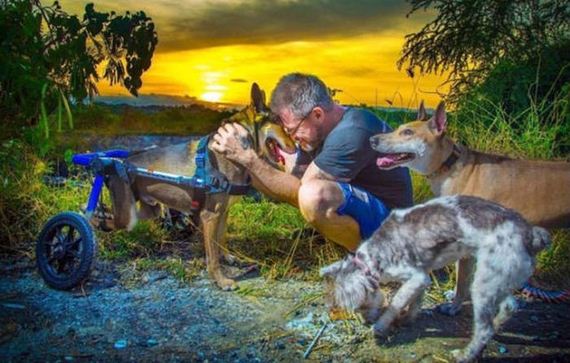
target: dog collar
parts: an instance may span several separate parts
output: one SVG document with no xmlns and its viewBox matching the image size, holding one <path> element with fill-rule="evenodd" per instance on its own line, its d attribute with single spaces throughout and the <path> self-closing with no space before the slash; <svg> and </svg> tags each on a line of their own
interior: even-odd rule
<svg viewBox="0 0 570 363">
<path fill-rule="evenodd" d="M 352 260 L 358 268 L 362 270 L 365 274 L 371 274 L 371 271 L 364 261 L 362 261 L 356 254 L 352 256 Z"/>
<path fill-rule="evenodd" d="M 441 174 L 448 171 L 457 161 L 458 160 L 460 155 L 461 155 L 461 151 L 457 145 L 453 143 L 453 147 L 452 152 L 449 156 L 437 170 L 427 176 L 428 178 L 432 178 Z"/>
<path fill-rule="evenodd" d="M 359 258 L 357 254 L 353 254 L 355 255 L 352 255 L 352 260 L 358 269 L 362 270 L 364 274 L 368 279 L 368 280 L 372 285 L 374 289 L 378 289 L 380 282 L 380 278 L 377 273 L 374 273 L 370 268 L 363 260 Z"/>
</svg>

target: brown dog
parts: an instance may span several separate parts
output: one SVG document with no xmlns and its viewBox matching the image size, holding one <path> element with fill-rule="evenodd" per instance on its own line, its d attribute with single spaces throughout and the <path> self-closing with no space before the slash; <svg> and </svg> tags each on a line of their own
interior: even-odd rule
<svg viewBox="0 0 570 363">
<path fill-rule="evenodd" d="M 399 166 L 406 166 L 428 177 L 431 189 L 436 196 L 455 195 L 459 194 L 475 196 L 493 201 L 519 212 L 531 223 L 548 228 L 570 228 L 570 163 L 562 161 L 537 161 L 514 159 L 505 156 L 482 153 L 456 144 L 445 135 L 446 115 L 443 102 L 438 105 L 434 115 L 428 121 L 422 102 L 418 115 L 418 120 L 402 125 L 392 132 L 373 136 L 370 141 L 373 149 L 383 154 L 377 160 L 378 166 L 383 169 L 389 169 Z M 472 261 L 462 259 L 458 265 L 457 287 L 455 301 L 451 304 L 443 307 L 442 311 L 451 315 L 457 313 L 463 300 L 467 297 L 468 278 L 471 274 Z"/>
<path fill-rule="evenodd" d="M 195 188 L 184 186 L 135 173 L 129 182 L 117 175 L 110 176 L 107 184 L 109 188 L 113 206 L 114 228 L 133 228 L 138 219 L 157 217 L 160 212 L 160 204 L 187 213 L 199 213 L 199 223 L 203 231 L 206 254 L 207 267 L 209 274 L 221 288 L 227 290 L 236 288 L 237 284 L 234 280 L 225 276 L 221 269 L 220 257 L 228 258 L 225 235 L 229 207 L 237 198 L 225 192 L 206 193 L 204 198 L 199 198 L 199 191 Z M 249 131 L 251 137 L 250 141 L 258 153 L 274 167 L 291 172 L 291 166 L 285 163 L 294 159 L 291 155 L 295 152 L 295 145 L 279 126 L 269 122 L 270 117 L 263 93 L 255 83 L 252 88 L 252 103 L 227 121 L 239 123 Z M 198 145 L 198 140 L 150 150 L 129 157 L 126 161 L 129 165 L 171 175 L 193 176 L 196 170 L 195 158 Z M 249 177 L 245 169 L 227 160 L 221 155 L 210 149 L 211 137 L 208 146 L 208 157 L 213 168 L 222 173 L 232 185 L 247 186 Z M 198 199 L 203 199 L 202 205 L 197 206 Z M 138 211 L 135 205 L 139 202 Z"/>
</svg>

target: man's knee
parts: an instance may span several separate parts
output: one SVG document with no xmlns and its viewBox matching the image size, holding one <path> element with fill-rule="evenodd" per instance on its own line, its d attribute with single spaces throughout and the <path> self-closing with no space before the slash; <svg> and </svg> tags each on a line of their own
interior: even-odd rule
<svg viewBox="0 0 570 363">
<path fill-rule="evenodd" d="M 326 218 L 328 213 L 335 211 L 340 205 L 342 201 L 342 193 L 335 183 L 336 182 L 316 180 L 302 184 L 298 194 L 300 211 L 308 222 L 312 223 Z"/>
</svg>

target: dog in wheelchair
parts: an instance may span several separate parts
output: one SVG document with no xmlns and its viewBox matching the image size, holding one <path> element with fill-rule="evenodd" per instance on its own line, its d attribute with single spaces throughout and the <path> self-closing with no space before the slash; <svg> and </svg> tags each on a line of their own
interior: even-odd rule
<svg viewBox="0 0 570 363">
<path fill-rule="evenodd" d="M 216 185 L 216 191 L 205 192 L 199 188 L 185 187 L 135 173 L 126 178 L 119 175 L 111 175 L 106 182 L 111 197 L 113 220 L 109 227 L 113 229 L 132 229 L 140 219 L 156 218 L 160 215 L 161 205 L 186 213 L 193 214 L 203 233 L 208 273 L 223 290 L 231 290 L 237 287 L 235 280 L 226 276 L 222 270 L 220 259 L 232 260 L 227 248 L 225 234 L 228 211 L 232 203 L 236 201 L 238 195 L 245 194 L 249 187 L 249 175 L 243 167 L 231 162 L 210 148 L 213 138 L 204 141 L 202 153 L 208 160 L 210 167 L 209 174 L 215 174 L 216 183 L 226 186 Z M 226 121 L 242 124 L 249 132 L 249 141 L 259 155 L 275 168 L 291 172 L 294 164 L 296 148 L 293 142 L 278 125 L 269 122 L 271 118 L 269 110 L 265 103 L 265 94 L 254 82 L 251 92 L 251 104 Z M 126 159 L 125 163 L 131 166 L 161 173 L 190 176 L 197 172 L 196 157 L 201 148 L 198 140 L 154 149 L 134 154 Z"/>
</svg>

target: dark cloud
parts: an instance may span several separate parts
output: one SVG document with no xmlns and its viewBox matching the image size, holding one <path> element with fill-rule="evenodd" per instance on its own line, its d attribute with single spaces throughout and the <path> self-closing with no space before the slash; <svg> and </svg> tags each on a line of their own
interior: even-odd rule
<svg viewBox="0 0 570 363">
<path fill-rule="evenodd" d="M 239 83 L 248 83 L 249 81 L 245 79 L 237 78 L 238 79 L 233 79 L 229 80 L 232 82 Z"/>
<path fill-rule="evenodd" d="M 228 2 L 192 4 L 183 2 L 177 4 L 165 0 L 156 2 L 146 13 L 155 19 L 160 41 L 158 51 L 163 52 L 177 51 L 236 44 L 273 44 L 292 41 L 336 39 L 370 33 L 377 33 L 401 28 L 405 24 L 409 27 L 411 21 L 420 24 L 425 23 L 425 16 L 419 13 L 411 19 L 404 17 L 410 8 L 409 4 L 400 0 L 381 1 L 377 0 L 352 1 L 348 0 L 295 0 L 279 1 L 255 0 L 244 2 Z"/>
</svg>

